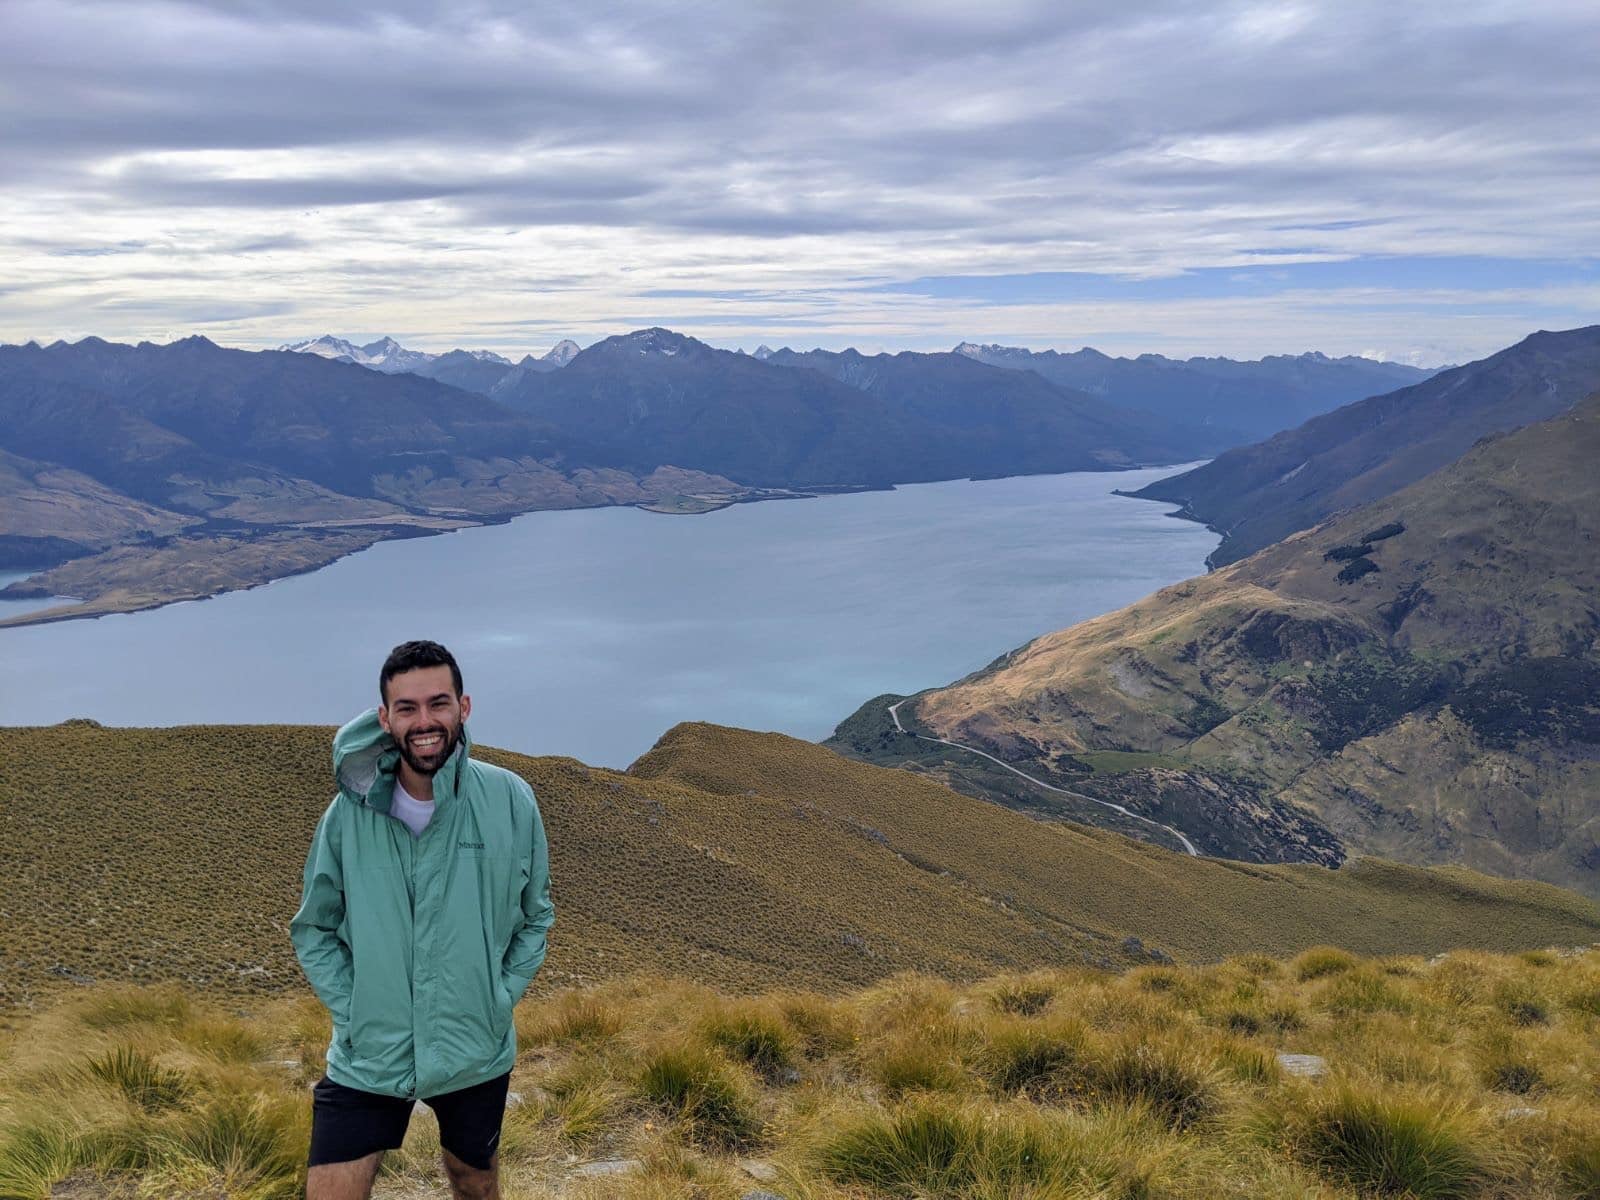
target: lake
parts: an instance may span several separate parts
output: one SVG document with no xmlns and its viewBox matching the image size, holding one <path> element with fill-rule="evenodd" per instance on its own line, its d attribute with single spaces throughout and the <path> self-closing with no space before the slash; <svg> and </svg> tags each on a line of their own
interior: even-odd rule
<svg viewBox="0 0 1600 1200">
<path fill-rule="evenodd" d="M 0 725 L 47 724 L 83 716 L 111 725 L 210 723 L 340 723 L 376 702 L 376 674 L 390 646 L 412 637 L 434 637 L 456 653 L 475 704 L 470 726 L 476 741 L 531 753 L 570 755 L 601 766 L 626 766 L 677 721 L 702 720 L 819 739 L 874 694 L 912 692 L 952 681 L 1033 637 L 1124 605 L 1166 584 L 1198 573 L 1219 539 L 1200 525 L 1168 517 L 1169 506 L 1111 496 L 1182 469 L 947 482 L 820 498 L 743 504 L 698 517 L 663 516 L 629 508 L 533 513 L 502 525 L 382 544 L 319 570 L 248 591 L 137 613 L 0 631 Z"/>
</svg>

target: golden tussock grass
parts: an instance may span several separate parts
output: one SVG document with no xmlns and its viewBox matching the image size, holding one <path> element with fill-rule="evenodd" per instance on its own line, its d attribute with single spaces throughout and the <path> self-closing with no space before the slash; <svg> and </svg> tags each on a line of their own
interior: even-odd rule
<svg viewBox="0 0 1600 1200">
<path fill-rule="evenodd" d="M 526 1000 L 517 1015 L 520 1048 L 501 1147 L 507 1197 L 733 1200 L 758 1186 L 741 1163 L 762 1160 L 763 1186 L 793 1200 L 1207 1200 L 1211 1198 L 1575 1200 L 1600 1193 L 1600 1018 L 1582 1003 L 1600 970 L 1600 951 L 1555 950 L 1537 955 L 1452 954 L 1439 959 L 1353 957 L 1331 975 L 1252 955 L 1206 966 L 1120 972 L 1036 971 L 962 983 L 902 974 L 843 995 L 793 991 L 741 996 L 661 977 L 632 977 Z M 169 988 L 90 990 L 34 1015 L 8 1037 L 0 1070 L 0 1197 L 38 1200 L 69 1179 L 86 1195 L 290 1197 L 297 1194 L 308 1136 L 309 1086 L 319 1074 L 329 1026 L 313 1001 L 277 999 L 247 1014 Z M 422 1195 L 440 1186 L 435 1125 L 421 1108 L 403 1150 L 388 1157 L 379 1195 Z M 1282 1066 L 1279 1054 L 1320 1055 L 1324 1073 L 1307 1078 Z M 1237 1012 L 1297 1011 L 1294 1025 L 1228 1021 Z M 629 1171 L 588 1177 L 575 1168 L 599 1159 L 629 1159 Z M 1542 1021 L 1524 1018 L 1530 995 L 1544 1010 Z"/>
</svg>

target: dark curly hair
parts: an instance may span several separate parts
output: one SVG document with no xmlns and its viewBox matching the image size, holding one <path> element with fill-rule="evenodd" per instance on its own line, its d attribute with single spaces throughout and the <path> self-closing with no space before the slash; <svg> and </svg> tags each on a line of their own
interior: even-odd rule
<svg viewBox="0 0 1600 1200">
<path fill-rule="evenodd" d="M 387 705 L 387 684 L 394 676 L 416 669 L 437 666 L 448 666 L 451 672 L 453 684 L 457 697 L 462 696 L 464 689 L 462 675 L 455 658 L 442 644 L 429 640 L 412 640 L 398 645 L 390 652 L 381 669 L 379 681 L 381 698 Z"/>
</svg>

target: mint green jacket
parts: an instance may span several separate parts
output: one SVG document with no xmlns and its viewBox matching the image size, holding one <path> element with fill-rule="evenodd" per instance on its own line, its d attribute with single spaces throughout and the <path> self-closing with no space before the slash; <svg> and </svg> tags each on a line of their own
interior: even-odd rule
<svg viewBox="0 0 1600 1200">
<path fill-rule="evenodd" d="M 417 838 L 390 810 L 399 754 L 394 742 L 381 728 L 374 708 L 337 731 L 332 759 L 339 791 L 319 822 L 306 862 L 301 906 L 290 923 L 291 938 L 307 978 L 332 1015 L 333 1034 L 327 1055 L 327 1077 L 345 1086 L 396 1097 L 427 1098 L 483 1082 L 511 1070 L 516 1052 L 512 1010 L 541 965 L 554 912 L 549 893 L 547 845 L 538 808 L 529 784 L 509 771 L 471 759 L 465 728 L 455 751 L 434 777 L 434 816 Z"/>
</svg>

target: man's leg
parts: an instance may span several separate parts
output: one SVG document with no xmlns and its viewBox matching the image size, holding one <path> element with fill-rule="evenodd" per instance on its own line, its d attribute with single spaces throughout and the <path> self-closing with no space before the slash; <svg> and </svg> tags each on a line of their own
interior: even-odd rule
<svg viewBox="0 0 1600 1200">
<path fill-rule="evenodd" d="M 453 1200 L 500 1200 L 501 1195 L 498 1184 L 498 1155 L 491 1158 L 489 1167 L 483 1170 L 470 1166 L 446 1149 L 441 1149 L 442 1159 L 451 1186 Z"/>
<path fill-rule="evenodd" d="M 367 1200 L 385 1151 L 402 1146 L 412 1107 L 412 1101 L 369 1093 L 341 1085 L 323 1077 L 313 1088 L 313 1107 L 307 1181 L 307 1200 Z"/>
<path fill-rule="evenodd" d="M 498 1149 L 509 1084 L 509 1073 L 486 1082 L 426 1100 L 438 1118 L 443 1164 L 451 1185 L 454 1200 L 499 1200 L 498 1171 Z"/>
<path fill-rule="evenodd" d="M 308 1171 L 306 1200 L 368 1200 L 384 1154 L 382 1150 L 351 1161 L 331 1163 L 310 1167 Z"/>
</svg>

